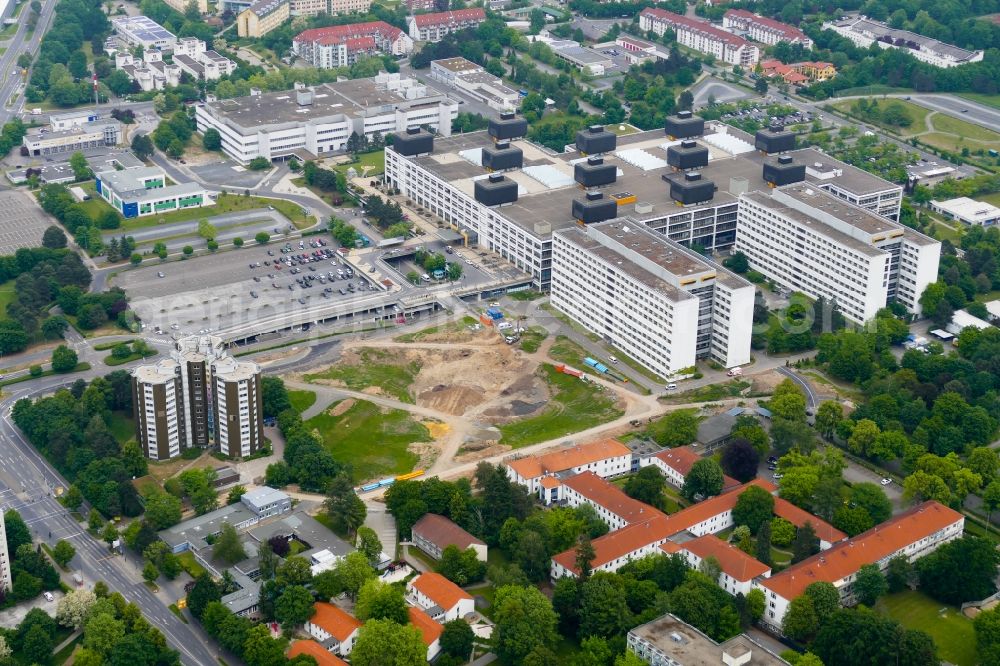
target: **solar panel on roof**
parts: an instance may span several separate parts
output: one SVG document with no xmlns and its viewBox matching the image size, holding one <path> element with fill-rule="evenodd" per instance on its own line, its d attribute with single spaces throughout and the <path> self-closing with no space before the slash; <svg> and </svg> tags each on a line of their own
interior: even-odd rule
<svg viewBox="0 0 1000 666">
<path fill-rule="evenodd" d="M 522 172 L 539 182 L 550 189 L 554 189 L 571 185 L 575 182 L 572 176 L 568 175 L 549 165 L 536 165 L 522 168 Z"/>
</svg>

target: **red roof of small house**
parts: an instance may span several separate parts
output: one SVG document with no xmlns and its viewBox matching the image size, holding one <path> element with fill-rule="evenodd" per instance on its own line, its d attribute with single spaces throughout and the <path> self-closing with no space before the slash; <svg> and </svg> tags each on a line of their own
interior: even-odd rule
<svg viewBox="0 0 1000 666">
<path fill-rule="evenodd" d="M 296 640 L 291 645 L 287 653 L 287 657 L 292 658 L 301 655 L 308 655 L 313 657 L 319 666 L 347 666 L 347 663 L 324 648 L 320 644 L 313 640 Z"/>
<path fill-rule="evenodd" d="M 309 619 L 310 623 L 322 629 L 341 642 L 345 641 L 362 626 L 361 622 L 345 611 L 331 604 L 324 602 L 314 602 L 315 614 Z"/>
<path fill-rule="evenodd" d="M 462 551 L 473 545 L 484 545 L 486 544 L 447 518 L 436 514 L 428 513 L 414 524 L 411 531 L 414 535 L 418 535 L 442 549 L 450 545 L 455 545 Z"/>
<path fill-rule="evenodd" d="M 452 610 L 461 600 L 471 600 L 472 596 L 467 593 L 461 588 L 440 574 L 432 572 L 422 574 L 410 582 L 411 586 L 446 611 Z"/>
</svg>

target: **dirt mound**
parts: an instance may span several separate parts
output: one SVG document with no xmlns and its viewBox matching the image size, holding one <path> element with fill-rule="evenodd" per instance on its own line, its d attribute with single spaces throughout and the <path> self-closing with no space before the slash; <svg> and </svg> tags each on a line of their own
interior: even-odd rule
<svg viewBox="0 0 1000 666">
<path fill-rule="evenodd" d="M 463 383 L 450 386 L 439 384 L 417 396 L 418 403 L 423 406 L 450 414 L 457 415 L 464 415 L 471 407 L 481 404 L 485 399 L 486 393 L 485 389 L 477 385 L 467 385 Z"/>
<path fill-rule="evenodd" d="M 352 407 L 353 407 L 356 401 L 352 398 L 348 398 L 337 403 L 333 408 L 329 410 L 329 415 L 336 417 L 341 415 L 348 411 Z"/>
<path fill-rule="evenodd" d="M 506 445 L 495 444 L 474 450 L 468 445 L 464 446 L 459 454 L 454 457 L 455 462 L 461 464 L 481 460 L 510 451 L 511 447 Z"/>
</svg>

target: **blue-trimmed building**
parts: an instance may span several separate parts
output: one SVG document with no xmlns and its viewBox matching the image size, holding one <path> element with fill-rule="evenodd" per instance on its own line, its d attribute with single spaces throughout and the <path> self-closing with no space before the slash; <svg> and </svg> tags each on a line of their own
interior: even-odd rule
<svg viewBox="0 0 1000 666">
<path fill-rule="evenodd" d="M 168 185 L 164 172 L 156 167 L 142 167 L 120 171 L 105 171 L 96 174 L 96 189 L 101 196 L 126 218 L 131 218 L 164 213 L 176 210 L 213 204 L 204 188 L 195 183 L 188 183 Z"/>
</svg>

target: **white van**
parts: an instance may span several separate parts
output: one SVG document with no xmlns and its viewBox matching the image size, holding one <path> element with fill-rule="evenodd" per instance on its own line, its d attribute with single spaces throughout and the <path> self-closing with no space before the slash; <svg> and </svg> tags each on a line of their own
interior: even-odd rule
<svg viewBox="0 0 1000 666">
<path fill-rule="evenodd" d="M 497 330 L 498 330 L 502 331 L 511 329 L 514 326 L 509 322 L 501 322 L 501 323 L 497 325 Z"/>
<path fill-rule="evenodd" d="M 677 388 L 677 384 L 675 383 L 670 383 L 666 385 L 666 389 L 669 390 L 676 390 Z"/>
</svg>

